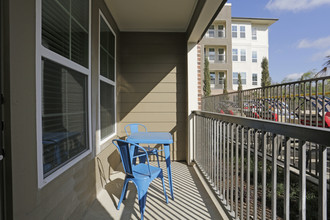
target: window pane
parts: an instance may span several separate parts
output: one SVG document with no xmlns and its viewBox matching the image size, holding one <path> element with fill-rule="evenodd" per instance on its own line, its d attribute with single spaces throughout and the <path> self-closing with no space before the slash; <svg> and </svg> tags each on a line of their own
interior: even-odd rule
<svg viewBox="0 0 330 220">
<path fill-rule="evenodd" d="M 43 161 L 44 175 L 47 176 L 88 149 L 88 121 L 87 76 L 78 72 L 51 61 L 47 59 L 43 59 L 43 69 L 42 126 L 43 150 Z"/>
<path fill-rule="evenodd" d="M 233 49 L 232 52 L 233 59 L 232 57 L 233 61 L 238 61 L 238 50 L 237 49 Z"/>
<path fill-rule="evenodd" d="M 101 16 L 100 32 L 101 30 L 100 37 L 100 43 L 101 49 L 100 47 L 101 64 L 100 62 L 101 68 L 100 66 L 101 71 L 100 74 L 105 77 L 113 81 L 115 81 L 114 67 L 115 45 L 115 39 L 114 35 L 108 26 L 105 22 Z"/>
<path fill-rule="evenodd" d="M 209 48 L 209 60 L 214 60 L 215 58 L 215 49 L 213 48 Z"/>
<path fill-rule="evenodd" d="M 88 41 L 89 35 L 89 0 L 62 0 L 58 1 L 50 0 L 42 0 L 42 45 L 50 50 L 75 62 L 88 68 L 89 43 Z"/>
<path fill-rule="evenodd" d="M 237 38 L 237 26 L 232 26 L 232 38 Z"/>
<path fill-rule="evenodd" d="M 240 38 L 245 38 L 245 26 L 240 26 Z"/>
<path fill-rule="evenodd" d="M 101 139 L 103 139 L 108 136 L 114 133 L 115 131 L 115 107 L 114 90 L 114 86 L 113 86 L 102 81 L 100 81 L 100 106 L 101 114 L 100 112 L 101 119 L 100 117 L 101 123 Z"/>
<path fill-rule="evenodd" d="M 241 61 L 246 61 L 246 50 L 245 49 L 241 49 Z"/>
</svg>

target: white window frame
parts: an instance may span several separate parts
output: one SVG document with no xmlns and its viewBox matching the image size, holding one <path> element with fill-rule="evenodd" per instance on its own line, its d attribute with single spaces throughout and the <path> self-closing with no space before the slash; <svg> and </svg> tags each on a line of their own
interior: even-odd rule
<svg viewBox="0 0 330 220">
<path fill-rule="evenodd" d="M 242 62 L 246 62 L 246 49 L 240 49 L 240 61 Z M 244 60 L 241 58 L 244 57 Z"/>
<path fill-rule="evenodd" d="M 252 85 L 258 85 L 258 74 L 256 73 L 252 73 Z M 254 80 L 254 76 L 256 76 L 256 80 Z"/>
<path fill-rule="evenodd" d="M 258 57 L 257 59 L 258 55 L 257 57 L 257 51 L 252 51 L 252 61 L 253 63 L 257 63 Z M 255 55 L 255 56 L 254 57 L 254 55 Z"/>
<path fill-rule="evenodd" d="M 238 26 L 236 25 L 232 25 L 232 31 L 231 29 L 232 33 L 232 38 L 238 38 Z M 234 37 L 233 33 L 235 32 L 236 33 L 236 37 Z M 236 31 L 233 31 L 233 28 L 236 27 Z"/>
<path fill-rule="evenodd" d="M 214 62 L 215 61 L 216 53 L 215 48 L 208 48 L 208 58 L 209 62 Z M 210 50 L 212 49 L 214 54 L 212 54 L 213 59 L 210 59 Z"/>
<path fill-rule="evenodd" d="M 215 29 L 214 25 L 210 25 L 210 27 L 208 29 L 208 37 L 210 38 L 214 38 L 215 36 Z M 211 32 L 213 35 L 212 37 L 210 34 Z"/>
<path fill-rule="evenodd" d="M 257 28 L 256 27 L 252 27 L 251 31 L 252 35 L 252 40 L 257 40 Z"/>
<path fill-rule="evenodd" d="M 225 25 L 223 24 L 218 24 L 217 27 L 217 34 L 218 32 L 217 37 L 220 38 L 225 38 L 226 34 L 225 36 Z M 218 28 L 221 26 L 222 26 L 222 29 Z M 220 36 L 221 34 L 219 33 L 222 33 L 222 36 Z"/>
<path fill-rule="evenodd" d="M 233 74 L 232 78 L 233 82 L 232 81 L 233 85 L 238 85 L 238 77 L 239 72 L 233 72 Z M 236 74 L 237 74 L 237 76 L 233 76 Z M 235 83 L 235 79 L 237 82 L 237 83 Z"/>
<path fill-rule="evenodd" d="M 212 73 L 210 70 L 210 84 L 211 88 L 214 88 L 215 86 L 216 76 L 216 72 L 212 71 Z M 213 81 L 211 75 L 214 75 L 214 79 Z"/>
<path fill-rule="evenodd" d="M 237 62 L 238 60 L 238 54 L 238 49 L 234 48 L 232 50 L 232 60 L 233 62 Z M 236 54 L 234 54 L 234 50 L 236 50 L 237 52 Z M 234 60 L 234 56 L 236 56 L 237 58 L 236 60 Z"/>
<path fill-rule="evenodd" d="M 99 123 L 99 138 L 98 153 L 105 149 L 107 145 L 103 145 L 107 142 L 117 134 L 117 110 L 116 112 L 117 107 L 116 102 L 117 102 L 116 97 L 116 89 L 117 91 L 116 82 L 117 82 L 116 75 L 116 61 L 117 57 L 116 48 L 117 37 L 111 26 L 104 15 L 100 9 L 99 12 L 99 27 L 98 31 L 99 39 L 98 37 L 99 42 L 98 47 L 99 51 L 98 66 L 98 73 L 99 77 L 98 84 L 98 88 L 99 88 L 98 92 L 99 106 L 98 104 L 99 109 L 98 113 L 99 115 L 98 119 Z M 114 44 L 114 56 L 115 54 L 114 61 L 114 81 L 111 80 L 105 77 L 100 74 L 100 56 L 101 52 L 100 47 L 100 40 L 101 36 L 100 32 L 101 28 L 100 29 L 101 22 L 101 18 L 104 20 L 110 30 L 113 34 L 115 38 Z M 101 85 L 101 81 L 102 81 L 113 86 L 114 86 L 114 97 L 115 107 L 114 105 L 115 112 L 115 116 L 114 114 L 115 120 L 115 132 L 106 137 L 102 140 L 101 137 L 101 98 L 100 100 L 101 93 L 100 89 Z"/>
<path fill-rule="evenodd" d="M 226 62 L 225 49 L 226 48 L 217 48 L 218 50 L 217 49 L 218 53 L 218 61 L 222 63 Z M 219 50 L 223 50 L 223 53 L 219 53 Z M 220 60 L 221 55 L 223 58 L 223 60 Z"/>
<path fill-rule="evenodd" d="M 91 0 L 89 0 L 89 32 L 88 49 L 89 47 L 88 56 L 88 68 L 74 62 L 69 59 L 54 52 L 46 48 L 42 44 L 42 0 L 36 0 L 36 124 L 37 130 L 36 134 L 37 144 L 37 157 L 38 179 L 38 189 L 42 188 L 57 177 L 80 161 L 92 152 L 91 119 Z M 44 178 L 43 167 L 43 155 L 42 132 L 42 78 L 43 74 L 42 69 L 42 59 L 43 57 L 64 66 L 81 73 L 87 76 L 88 82 L 87 81 L 88 96 L 87 100 L 88 104 L 87 111 L 88 109 L 88 129 L 87 127 L 88 135 L 88 149 L 84 152 L 58 169 L 48 176 Z"/>
<path fill-rule="evenodd" d="M 241 26 L 240 27 L 240 38 L 242 38 L 246 38 L 246 29 L 244 25 L 243 25 Z M 242 28 L 244 28 L 244 31 L 242 31 Z M 243 33 L 243 37 L 242 36 Z"/>
</svg>

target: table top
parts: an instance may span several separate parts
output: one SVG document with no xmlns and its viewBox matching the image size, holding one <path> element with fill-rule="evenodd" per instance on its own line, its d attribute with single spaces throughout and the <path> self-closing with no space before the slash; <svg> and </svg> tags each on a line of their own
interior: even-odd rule
<svg viewBox="0 0 330 220">
<path fill-rule="evenodd" d="M 166 132 L 136 132 L 138 133 L 134 133 L 127 137 L 127 141 L 136 143 L 153 144 L 171 144 L 173 143 L 173 139 L 171 134 Z"/>
</svg>

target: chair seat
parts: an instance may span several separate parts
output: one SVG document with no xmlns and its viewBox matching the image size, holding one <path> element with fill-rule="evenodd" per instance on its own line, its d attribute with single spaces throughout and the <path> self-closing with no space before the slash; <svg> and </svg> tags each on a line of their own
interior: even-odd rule
<svg viewBox="0 0 330 220">
<path fill-rule="evenodd" d="M 140 163 L 142 164 L 134 165 L 133 168 L 133 176 L 136 178 L 140 178 L 144 179 L 150 178 L 149 175 L 145 175 L 149 173 L 148 164 L 146 164 Z M 162 171 L 161 168 L 152 166 L 149 166 L 150 168 L 151 177 L 152 179 L 158 177 L 159 173 Z"/>
</svg>

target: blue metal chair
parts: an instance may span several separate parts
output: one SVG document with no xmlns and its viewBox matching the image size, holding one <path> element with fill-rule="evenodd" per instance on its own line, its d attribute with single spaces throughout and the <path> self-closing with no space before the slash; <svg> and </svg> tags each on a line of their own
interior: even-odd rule
<svg viewBox="0 0 330 220">
<path fill-rule="evenodd" d="M 168 204 L 168 198 L 166 192 L 164 181 L 163 172 L 161 168 L 149 165 L 149 160 L 147 156 L 147 151 L 142 147 L 136 144 L 121 140 L 116 139 L 112 141 L 119 151 L 124 169 L 126 174 L 122 191 L 120 199 L 117 208 L 119 210 L 122 200 L 126 198 L 126 195 L 129 181 L 132 181 L 135 185 L 137 189 L 139 203 L 141 216 L 141 219 L 143 219 L 145 208 L 147 195 L 147 191 L 150 184 L 155 178 L 160 178 L 162 181 L 165 198 Z M 131 162 L 136 158 L 143 156 L 147 157 L 147 164 L 142 163 L 135 165 Z M 139 149 L 139 151 L 145 152 L 138 155 L 134 156 L 135 147 Z"/>
<path fill-rule="evenodd" d="M 145 125 L 137 123 L 133 123 L 125 126 L 124 129 L 126 133 L 127 137 L 128 136 L 133 133 L 140 132 L 147 132 L 147 129 Z M 150 146 L 147 147 L 142 147 L 147 151 L 148 155 L 156 155 L 158 166 L 159 167 L 160 167 L 159 158 L 159 151 L 163 151 L 156 148 L 150 148 Z M 143 158 L 141 158 L 141 162 L 145 161 L 145 159 Z M 129 127 L 129 132 L 128 130 Z"/>
</svg>

